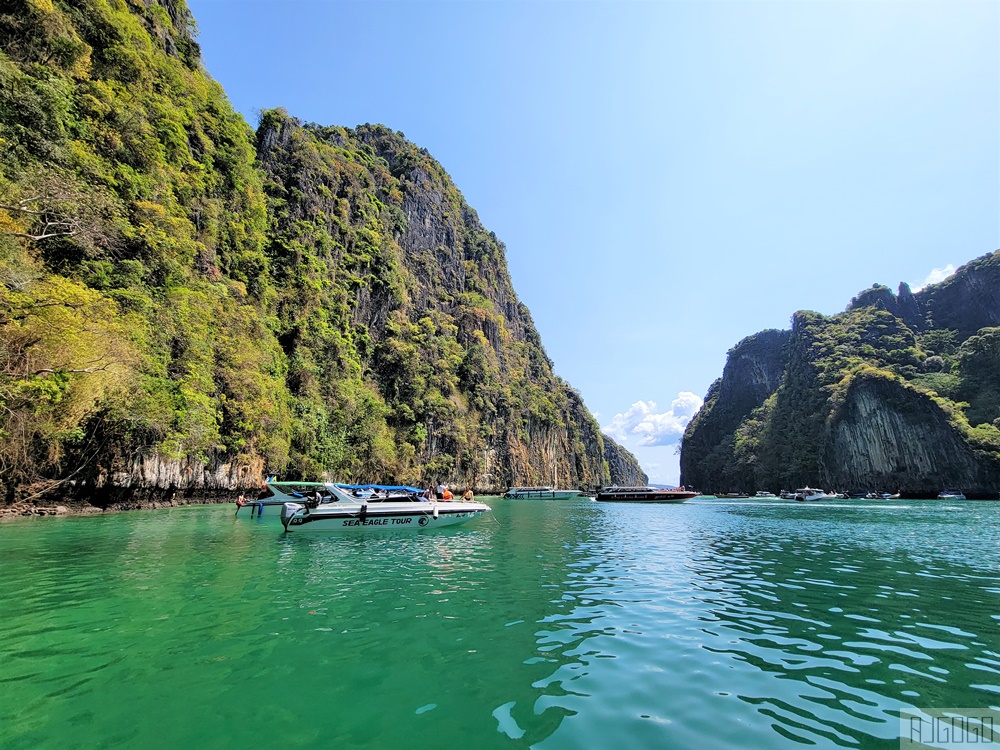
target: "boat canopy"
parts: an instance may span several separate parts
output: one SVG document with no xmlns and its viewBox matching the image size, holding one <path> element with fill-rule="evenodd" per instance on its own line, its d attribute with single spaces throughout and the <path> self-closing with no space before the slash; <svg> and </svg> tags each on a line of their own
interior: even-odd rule
<svg viewBox="0 0 1000 750">
<path fill-rule="evenodd" d="M 403 491 L 420 494 L 425 491 L 414 487 L 397 485 L 396 486 L 372 484 L 352 484 L 338 483 L 334 486 L 344 489 L 353 490 L 373 490 L 396 491 Z"/>
</svg>

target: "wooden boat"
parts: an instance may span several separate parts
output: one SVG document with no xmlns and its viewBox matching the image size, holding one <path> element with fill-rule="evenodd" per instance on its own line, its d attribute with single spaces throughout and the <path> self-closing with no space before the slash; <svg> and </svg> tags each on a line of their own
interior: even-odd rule
<svg viewBox="0 0 1000 750">
<path fill-rule="evenodd" d="M 698 493 L 680 488 L 676 489 L 664 489 L 645 486 L 622 487 L 614 486 L 603 488 L 597 495 L 596 500 L 606 502 L 634 502 L 657 503 L 681 503 L 691 498 L 696 497 Z"/>
</svg>

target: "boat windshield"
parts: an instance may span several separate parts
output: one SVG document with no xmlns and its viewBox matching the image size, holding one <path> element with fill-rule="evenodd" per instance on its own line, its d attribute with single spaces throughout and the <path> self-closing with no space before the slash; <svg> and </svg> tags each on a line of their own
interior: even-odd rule
<svg viewBox="0 0 1000 750">
<path fill-rule="evenodd" d="M 355 503 L 359 502 L 358 498 L 352 496 L 336 485 L 332 483 L 326 483 L 325 488 L 332 497 L 326 500 L 326 502 L 348 502 Z"/>
<path fill-rule="evenodd" d="M 318 491 L 324 494 L 328 486 L 319 482 L 303 482 L 290 481 L 286 482 L 269 482 L 266 487 L 270 497 L 279 493 L 295 497 L 306 497 Z"/>
</svg>

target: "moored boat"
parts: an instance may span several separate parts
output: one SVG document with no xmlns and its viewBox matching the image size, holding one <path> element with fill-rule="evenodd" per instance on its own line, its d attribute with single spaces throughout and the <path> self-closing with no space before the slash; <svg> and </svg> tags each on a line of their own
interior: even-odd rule
<svg viewBox="0 0 1000 750">
<path fill-rule="evenodd" d="M 528 499 L 532 498 L 547 499 L 565 499 L 581 495 L 580 490 L 572 489 L 557 489 L 550 487 L 510 487 L 503 497 L 509 499 Z"/>
<path fill-rule="evenodd" d="M 938 494 L 938 499 L 966 500 L 966 496 L 959 490 L 944 490 Z"/>
<path fill-rule="evenodd" d="M 614 502 L 618 501 L 656 503 L 681 503 L 686 500 L 697 496 L 696 492 L 681 488 L 673 489 L 667 489 L 644 486 L 621 487 L 616 486 L 602 488 L 596 497 L 596 501 Z"/>
<path fill-rule="evenodd" d="M 354 497 L 333 486 L 330 500 L 321 504 L 314 501 L 285 503 L 281 511 L 281 520 L 286 532 L 299 531 L 351 531 L 364 529 L 413 530 L 461 524 L 491 510 L 487 504 L 471 501 L 439 502 L 425 499 L 415 494 L 381 496 L 377 494 L 364 498 Z"/>
<path fill-rule="evenodd" d="M 769 498 L 775 498 L 776 496 L 775 494 L 767 491 L 758 491 L 755 495 L 756 498 L 764 499 Z"/>
<path fill-rule="evenodd" d="M 804 488 L 796 489 L 794 493 L 794 499 L 800 501 L 809 502 L 830 499 L 832 499 L 836 496 L 826 493 L 824 490 L 805 487 Z"/>
</svg>

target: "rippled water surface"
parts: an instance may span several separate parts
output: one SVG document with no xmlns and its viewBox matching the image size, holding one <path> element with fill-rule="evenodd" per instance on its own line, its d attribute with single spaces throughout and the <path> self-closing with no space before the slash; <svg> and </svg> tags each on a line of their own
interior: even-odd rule
<svg viewBox="0 0 1000 750">
<path fill-rule="evenodd" d="M 944 501 L 799 503 L 697 500 L 675 507 L 596 503 L 582 499 L 565 501 L 487 499 L 496 513 L 462 527 L 428 532 L 370 532 L 363 536 L 283 534 L 279 522 L 232 518 L 232 506 L 207 506 L 96 517 L 31 520 L 0 525 L 0 745 L 4 748 L 354 747 L 375 748 L 677 748 L 898 747 L 898 709 L 905 707 L 1000 707 L 1000 504 Z"/>
</svg>

